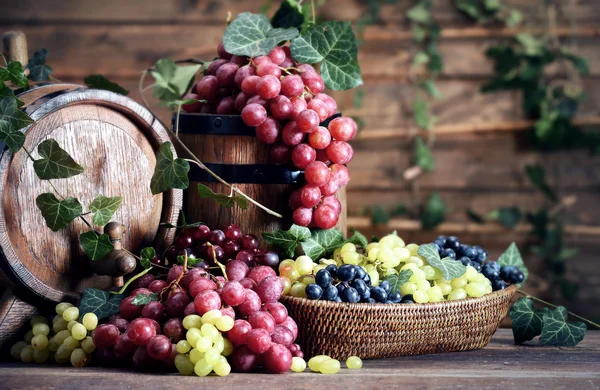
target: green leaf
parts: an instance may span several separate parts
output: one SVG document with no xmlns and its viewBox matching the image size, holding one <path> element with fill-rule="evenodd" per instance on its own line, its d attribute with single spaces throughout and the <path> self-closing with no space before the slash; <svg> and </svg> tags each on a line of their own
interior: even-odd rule
<svg viewBox="0 0 600 390">
<path fill-rule="evenodd" d="M 90 211 L 94 213 L 93 222 L 95 225 L 102 226 L 106 225 L 111 219 L 116 211 L 119 209 L 122 203 L 122 196 L 110 197 L 106 197 L 103 195 L 98 195 L 89 206 Z"/>
<path fill-rule="evenodd" d="M 188 256 L 187 261 L 187 265 L 190 266 L 195 266 L 203 260 L 204 259 L 202 259 L 198 257 L 192 257 Z M 179 265 L 183 265 L 185 261 L 185 257 L 184 255 L 181 255 L 177 256 L 177 262 Z"/>
<path fill-rule="evenodd" d="M 153 293 L 148 295 L 144 294 L 139 294 L 135 296 L 131 303 L 134 305 L 139 306 L 143 306 L 151 302 L 155 301 L 159 301 L 159 294 L 157 293 Z"/>
<path fill-rule="evenodd" d="M 30 71 L 28 78 L 34 81 L 44 81 L 49 80 L 50 76 L 53 71 L 51 67 L 46 64 L 46 58 L 48 54 L 47 49 L 42 49 L 36 52 L 35 52 L 33 57 L 29 61 L 27 67 Z"/>
<path fill-rule="evenodd" d="M 357 59 L 357 42 L 350 22 L 329 21 L 319 25 L 312 25 L 306 33 L 292 40 L 290 48 L 292 56 L 298 62 L 314 64 L 321 61 L 321 75 L 326 85 L 333 90 L 345 90 L 353 88 L 363 83 L 360 73 L 360 69 Z"/>
<path fill-rule="evenodd" d="M 490 220 L 494 220 L 500 222 L 504 226 L 511 229 L 515 227 L 520 220 L 522 215 L 520 208 L 516 207 L 501 207 L 486 214 L 486 219 Z"/>
<path fill-rule="evenodd" d="M 413 59 L 412 66 L 415 67 L 425 64 L 429 62 L 429 58 L 428 54 L 423 51 L 418 51 L 415 55 Z"/>
<path fill-rule="evenodd" d="M 281 42 L 287 41 L 296 37 L 299 33 L 297 28 L 273 28 L 266 16 L 245 12 L 238 15 L 229 25 L 226 29 L 223 38 L 223 44 L 226 51 L 232 54 L 240 56 L 249 56 L 254 57 L 267 54 L 276 46 Z"/>
<path fill-rule="evenodd" d="M 141 250 L 140 255 L 140 263 L 144 269 L 148 269 L 148 268 L 152 267 L 152 265 L 150 261 L 152 259 L 156 256 L 156 252 L 154 248 L 152 247 L 146 247 Z"/>
<path fill-rule="evenodd" d="M 276 28 L 289 28 L 291 27 L 300 28 L 309 20 L 303 13 L 302 5 L 296 0 L 286 0 L 281 3 L 279 8 L 272 17 L 271 22 L 272 26 Z"/>
<path fill-rule="evenodd" d="M 508 15 L 505 19 L 505 22 L 508 27 L 512 28 L 517 26 L 522 20 L 522 13 L 519 11 L 515 9 L 511 9 Z"/>
<path fill-rule="evenodd" d="M 352 232 L 353 232 L 353 236 L 347 239 L 343 242 L 343 244 L 347 243 L 351 243 L 357 246 L 364 248 L 368 245 L 368 241 L 366 237 L 354 228 L 351 228 Z"/>
<path fill-rule="evenodd" d="M 487 10 L 492 11 L 497 11 L 500 7 L 500 0 L 484 0 L 484 5 Z"/>
<path fill-rule="evenodd" d="M 559 200 L 556 194 L 550 187 L 547 183 L 545 177 L 545 169 L 540 165 L 528 165 L 525 167 L 525 171 L 532 184 L 534 185 L 552 201 L 555 202 Z"/>
<path fill-rule="evenodd" d="M 199 183 L 198 186 L 198 193 L 200 198 L 207 199 L 214 199 L 217 203 L 223 207 L 230 208 L 236 205 L 242 209 L 247 209 L 247 199 L 240 195 L 233 196 L 229 196 L 224 194 L 218 193 L 213 192 L 210 188 L 203 184 Z"/>
<path fill-rule="evenodd" d="M 116 83 L 112 82 L 102 75 L 97 74 L 95 75 L 90 75 L 84 78 L 84 83 L 90 88 L 111 91 L 125 96 L 129 95 L 130 91 L 124 88 Z"/>
<path fill-rule="evenodd" d="M 262 233 L 263 240 L 268 244 L 274 245 L 281 249 L 284 255 L 289 258 L 295 258 L 295 251 L 298 245 L 311 237 L 311 233 L 309 229 L 305 227 L 303 227 L 293 224 L 290 229 L 286 231 L 282 230 Z"/>
<path fill-rule="evenodd" d="M 431 229 L 435 227 L 444 221 L 446 212 L 446 206 L 442 198 L 438 192 L 432 192 L 429 196 L 423 208 L 420 218 L 422 225 L 423 229 Z"/>
<path fill-rule="evenodd" d="M 428 92 L 431 97 L 437 100 L 442 98 L 442 95 L 435 84 L 434 80 L 430 79 L 429 79 L 421 83 L 421 88 L 422 87 Z"/>
<path fill-rule="evenodd" d="M 84 170 L 65 150 L 61 148 L 56 140 L 52 139 L 48 139 L 38 144 L 38 153 L 42 158 L 34 161 L 33 166 L 37 175 L 41 180 L 45 180 L 67 178 L 81 174 Z"/>
<path fill-rule="evenodd" d="M 417 126 L 426 130 L 430 130 L 433 126 L 435 122 L 435 117 L 430 116 L 429 109 L 429 104 L 426 100 L 416 99 L 413 103 L 413 109 L 414 121 Z"/>
<path fill-rule="evenodd" d="M 119 306 L 124 297 L 122 294 L 110 294 L 109 292 L 92 288 L 86 288 L 83 292 L 79 308 L 81 318 L 88 313 L 93 313 L 97 316 L 99 320 L 106 318 L 119 313 Z"/>
<path fill-rule="evenodd" d="M 418 24 L 413 24 L 411 27 L 411 33 L 414 41 L 418 43 L 423 43 L 427 37 L 428 34 L 427 29 Z"/>
<path fill-rule="evenodd" d="M 502 255 L 498 258 L 498 263 L 501 267 L 504 266 L 514 266 L 523 272 L 525 277 L 524 282 L 527 280 L 529 274 L 527 268 L 524 263 L 520 253 L 516 244 L 513 242 Z"/>
<path fill-rule="evenodd" d="M 311 237 L 301 244 L 303 250 L 305 254 L 315 261 L 317 261 L 324 257 L 328 256 L 330 254 L 343 243 L 343 236 L 342 232 L 336 229 L 329 229 L 323 230 L 320 229 L 311 231 Z"/>
<path fill-rule="evenodd" d="M 0 83 L 6 81 L 10 81 L 16 86 L 24 88 L 28 87 L 29 83 L 26 76 L 24 74 L 24 70 L 20 62 L 16 61 L 11 61 L 9 60 L 6 68 L 0 68 Z"/>
<path fill-rule="evenodd" d="M 98 234 L 93 231 L 88 231 L 80 235 L 80 243 L 86 254 L 92 261 L 100 260 L 114 248 L 114 246 L 110 240 L 109 236 L 106 234 Z"/>
<path fill-rule="evenodd" d="M 409 269 L 405 269 L 398 274 L 393 274 L 386 276 L 384 280 L 388 281 L 390 284 L 392 292 L 399 291 L 401 286 L 405 284 L 410 278 L 413 274 L 413 271 Z"/>
<path fill-rule="evenodd" d="M 17 130 L 12 130 L 9 122 L 0 119 L 0 140 L 6 143 L 11 151 L 15 153 L 20 150 L 23 145 L 25 141 L 25 134 Z"/>
<path fill-rule="evenodd" d="M 386 224 L 390 219 L 390 215 L 380 206 L 375 206 L 371 211 L 371 217 L 372 223 L 373 225 Z"/>
<path fill-rule="evenodd" d="M 535 310 L 533 302 L 530 298 L 521 297 L 515 302 L 510 310 L 510 315 L 512 322 L 512 326 L 513 336 L 516 344 L 521 344 L 532 339 L 541 334 L 542 328 L 543 315 L 549 310 L 546 308 Z"/>
<path fill-rule="evenodd" d="M 11 90 L 0 83 L 1 94 L 0 105 L 0 121 L 8 122 L 8 126 L 4 122 L 0 127 L 0 141 L 5 142 L 13 153 L 16 153 L 23 145 L 25 140 L 25 136 L 20 130 L 33 123 L 32 119 L 18 108 L 18 103 L 19 101 Z"/>
<path fill-rule="evenodd" d="M 415 139 L 415 147 L 414 162 L 426 172 L 432 172 L 435 168 L 435 161 L 431 152 L 431 151 L 422 138 L 418 136 Z"/>
<path fill-rule="evenodd" d="M 485 222 L 485 220 L 483 216 L 475 211 L 471 209 L 467 209 L 466 212 L 466 213 L 470 220 L 476 223 L 480 224 L 484 224 Z"/>
<path fill-rule="evenodd" d="M 520 43 L 523 48 L 526 55 L 531 56 L 538 56 L 542 54 L 543 50 L 543 43 L 532 35 L 528 33 L 520 33 L 515 36 L 515 39 Z"/>
<path fill-rule="evenodd" d="M 55 232 L 65 227 L 82 213 L 82 206 L 76 198 L 70 197 L 63 200 L 58 200 L 54 194 L 50 193 L 42 193 L 36 199 L 36 204 L 45 220 L 48 227 Z"/>
<path fill-rule="evenodd" d="M 567 322 L 568 311 L 562 306 L 553 309 L 543 315 L 543 322 L 540 340 L 540 344 L 544 345 L 565 346 L 575 346 L 585 337 L 586 325 L 581 322 Z"/>
<path fill-rule="evenodd" d="M 419 23 L 426 24 L 430 23 L 432 19 L 430 11 L 428 7 L 424 3 L 420 3 L 415 6 L 411 8 L 407 11 L 406 16 L 411 20 Z"/>
<path fill-rule="evenodd" d="M 418 254 L 426 259 L 430 266 L 437 268 L 442 272 L 444 279 L 449 280 L 462 276 L 466 271 L 466 267 L 459 261 L 457 261 L 448 257 L 443 259 L 441 259 L 436 248 L 435 244 L 426 244 L 420 246 L 418 250 Z"/>
<path fill-rule="evenodd" d="M 580 56 L 575 55 L 571 53 L 566 53 L 565 56 L 568 60 L 570 60 L 573 65 L 581 75 L 589 75 L 590 70 L 589 68 L 589 64 L 587 58 Z"/>
<path fill-rule="evenodd" d="M 172 144 L 170 142 L 166 142 L 161 145 L 156 157 L 157 159 L 155 170 L 151 180 L 150 188 L 153 194 L 158 194 L 173 188 L 186 189 L 189 185 L 188 172 L 190 168 L 189 163 L 185 160 L 180 158 L 174 159 L 172 148 Z"/>
<path fill-rule="evenodd" d="M 151 72 L 155 80 L 155 84 L 153 88 L 153 95 L 162 102 L 166 104 L 170 109 L 174 109 L 177 105 L 176 103 L 189 89 L 194 80 L 195 73 L 200 69 L 201 65 L 195 65 L 179 66 L 171 59 L 166 58 L 164 59 L 159 59 L 155 65 L 155 70 Z"/>
</svg>

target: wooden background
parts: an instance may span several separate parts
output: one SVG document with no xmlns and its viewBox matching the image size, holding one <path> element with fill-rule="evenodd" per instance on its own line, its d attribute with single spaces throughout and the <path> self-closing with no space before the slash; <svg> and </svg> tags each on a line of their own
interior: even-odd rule
<svg viewBox="0 0 600 390">
<path fill-rule="evenodd" d="M 439 118 L 435 131 L 439 133 L 434 150 L 438 170 L 419 180 L 417 192 L 410 190 L 402 175 L 411 164 L 412 148 L 408 137 L 413 133 L 411 108 L 415 90 L 407 81 L 412 48 L 405 12 L 415 2 L 406 0 L 394 5 L 383 5 L 378 23 L 365 29 L 359 58 L 365 83 L 363 107 L 355 108 L 352 103 L 355 91 L 334 93 L 344 114 L 363 117 L 366 126 L 354 142 L 355 156 L 350 166 L 352 177 L 348 190 L 349 225 L 368 233 L 382 233 L 398 227 L 401 235 L 418 242 L 426 242 L 442 232 L 457 234 L 466 241 L 484 246 L 496 257 L 513 239 L 522 245 L 526 240 L 526 227 L 511 232 L 493 224 L 481 228 L 466 224 L 465 208 L 486 212 L 496 207 L 517 205 L 530 210 L 536 210 L 544 200 L 523 176 L 524 165 L 541 162 L 560 196 L 575 195 L 578 201 L 569 209 L 568 223 L 579 226 L 568 234 L 568 244 L 582 248 L 580 255 L 568 262 L 568 277 L 582 286 L 577 301 L 567 303 L 572 310 L 599 319 L 600 273 L 597 263 L 600 240 L 596 226 L 600 226 L 600 157 L 592 157 L 583 152 L 566 152 L 544 155 L 530 150 L 524 142 L 523 132 L 512 128 L 525 128 L 518 93 L 506 92 L 482 95 L 478 90 L 493 70 L 484 55 L 485 48 L 515 33 L 509 30 L 483 28 L 472 23 L 454 9 L 451 0 L 434 0 L 433 16 L 443 29 L 439 46 L 444 62 L 444 70 L 437 84 L 444 98 L 433 104 L 434 114 Z M 141 71 L 162 57 L 212 59 L 222 35 L 228 10 L 234 15 L 245 10 L 257 12 L 266 0 L 225 1 L 211 0 L 24 0 L 18 1 L 0 0 L 0 32 L 18 28 L 28 35 L 30 54 L 41 47 L 50 51 L 48 62 L 54 69 L 54 77 L 62 81 L 79 82 L 90 73 L 101 73 L 131 90 L 133 99 L 140 100 L 137 86 Z M 597 122 L 600 117 L 600 40 L 600 8 L 594 0 L 565 0 L 575 24 L 573 51 L 589 58 L 591 75 L 584 80 L 586 97 L 579 114 L 583 121 Z M 387 226 L 371 227 L 369 218 L 360 216 L 366 206 L 376 205 L 391 208 L 400 203 L 411 204 L 423 198 L 433 189 L 439 190 L 450 209 L 449 222 L 433 232 L 421 232 L 417 223 L 410 225 L 396 219 Z M 355 21 L 368 13 L 367 0 L 328 0 L 319 12 L 324 18 Z M 527 13 L 534 11 L 539 0 L 503 0 Z M 544 268 L 528 253 L 525 260 L 540 273 Z M 571 32 L 566 23 L 560 30 L 564 36 Z M 552 288 L 545 295 L 560 301 Z M 158 110 L 162 118 L 168 122 L 168 113 Z M 272 1 L 270 14 L 278 5 Z"/>
</svg>

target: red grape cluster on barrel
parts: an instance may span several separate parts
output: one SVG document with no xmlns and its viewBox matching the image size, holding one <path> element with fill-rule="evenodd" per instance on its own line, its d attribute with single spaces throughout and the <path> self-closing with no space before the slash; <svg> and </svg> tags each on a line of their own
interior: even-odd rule
<svg viewBox="0 0 600 390">
<path fill-rule="evenodd" d="M 203 113 L 227 115 L 240 114 L 245 124 L 256 128 L 256 136 L 261 142 L 271 145 L 271 158 L 274 163 L 291 164 L 305 173 L 305 185 L 290 196 L 289 204 L 293 211 L 293 222 L 298 225 L 327 229 L 335 227 L 341 212 L 341 204 L 335 196 L 336 191 L 348 183 L 349 173 L 346 167 L 353 157 L 353 148 L 346 142 L 355 137 L 357 130 L 356 122 L 348 117 L 339 117 L 330 121 L 326 127 L 319 125 L 337 113 L 337 104 L 332 97 L 324 93 L 324 81 L 312 65 L 300 64 L 293 60 L 288 46 L 277 46 L 268 55 L 251 58 L 227 54 L 221 42 L 217 50 L 219 58 L 210 64 L 205 75 L 184 98 L 206 101 L 187 104 L 183 106 L 184 111 L 192 113 Z"/>
</svg>

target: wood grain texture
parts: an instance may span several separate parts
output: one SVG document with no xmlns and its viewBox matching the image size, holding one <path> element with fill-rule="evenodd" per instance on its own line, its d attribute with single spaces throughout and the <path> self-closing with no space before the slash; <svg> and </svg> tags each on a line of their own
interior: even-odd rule
<svg viewBox="0 0 600 390">
<path fill-rule="evenodd" d="M 79 389 L 87 387 L 112 389 L 119 387 L 137 389 L 161 389 L 167 387 L 185 388 L 197 386 L 228 389 L 237 387 L 281 389 L 298 388 L 387 388 L 410 389 L 437 388 L 456 389 L 460 388 L 513 389 L 546 389 L 551 388 L 594 389 L 600 387 L 600 331 L 590 331 L 579 345 L 573 348 L 542 347 L 534 344 L 529 346 L 518 346 L 514 344 L 510 331 L 501 329 L 492 338 L 491 342 L 483 349 L 465 352 L 437 354 L 365 361 L 362 370 L 342 369 L 337 375 L 324 375 L 310 372 L 276 375 L 264 373 L 248 374 L 233 374 L 224 378 L 209 376 L 204 378 L 142 373 L 119 369 L 57 367 L 4 363 L 0 364 L 0 374 L 6 387 L 12 389 L 27 389 L 38 388 L 42 383 L 46 389 Z M 23 368 L 27 368 L 27 375 L 23 376 Z"/>
<path fill-rule="evenodd" d="M 8 290 L 1 294 L 0 295 L 0 352 L 4 350 L 7 345 L 4 344 L 10 341 L 27 327 L 31 318 L 38 313 L 38 310 L 33 306 L 23 301 L 16 296 L 9 290 Z"/>
</svg>

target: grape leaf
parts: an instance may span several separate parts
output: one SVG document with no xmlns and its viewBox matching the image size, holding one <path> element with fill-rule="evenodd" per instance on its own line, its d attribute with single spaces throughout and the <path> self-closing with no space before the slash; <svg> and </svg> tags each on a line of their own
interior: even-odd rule
<svg viewBox="0 0 600 390">
<path fill-rule="evenodd" d="M 443 200 L 438 192 L 432 192 L 428 198 L 425 204 L 420 217 L 421 222 L 424 229 L 431 229 L 443 222 L 445 218 L 446 210 L 446 206 Z"/>
<path fill-rule="evenodd" d="M 88 313 L 93 313 L 97 316 L 99 320 L 106 318 L 119 313 L 119 306 L 124 297 L 122 294 L 110 294 L 109 292 L 92 288 L 86 288 L 83 292 L 79 308 L 81 318 Z"/>
<path fill-rule="evenodd" d="M 352 227 L 351 229 L 353 233 L 353 236 L 345 240 L 342 244 L 342 245 L 346 243 L 351 243 L 357 246 L 362 246 L 360 247 L 364 248 L 368 245 L 368 241 L 366 237 L 361 233 Z"/>
<path fill-rule="evenodd" d="M 423 88 L 428 92 L 431 97 L 437 100 L 442 98 L 442 94 L 441 93 L 435 84 L 435 83 L 432 79 L 428 79 L 419 85 Z"/>
<path fill-rule="evenodd" d="M 188 256 L 187 261 L 187 265 L 190 266 L 195 266 L 203 260 L 202 258 L 196 257 L 192 257 Z M 183 255 L 179 255 L 178 257 L 177 255 L 177 262 L 179 265 L 183 265 L 185 260 L 185 258 Z"/>
<path fill-rule="evenodd" d="M 521 210 L 517 207 L 500 207 L 485 215 L 487 220 L 495 220 L 499 222 L 504 226 L 508 228 L 514 228 L 521 219 Z"/>
<path fill-rule="evenodd" d="M 317 261 L 324 257 L 326 257 L 330 254 L 337 248 L 341 246 L 343 242 L 343 236 L 342 232 L 336 229 L 328 229 L 324 230 L 320 229 L 311 231 L 311 237 L 301 244 L 303 250 L 305 254 L 315 261 Z"/>
<path fill-rule="evenodd" d="M 232 54 L 240 56 L 249 56 L 254 57 L 268 54 L 278 43 L 290 40 L 298 36 L 298 29 L 292 27 L 283 29 L 281 28 L 273 28 L 267 18 L 263 15 L 254 14 L 245 12 L 238 15 L 229 25 L 225 31 L 223 38 L 223 44 L 226 51 Z"/>
<path fill-rule="evenodd" d="M 102 75 L 97 74 L 95 75 L 90 75 L 84 78 L 84 82 L 86 86 L 90 88 L 110 91 L 119 94 L 126 96 L 131 92 L 116 83 L 112 82 Z"/>
<path fill-rule="evenodd" d="M 152 267 L 150 260 L 154 258 L 156 256 L 156 252 L 154 248 L 152 247 L 147 247 L 143 249 L 142 249 L 140 253 L 140 263 L 144 269 L 148 269 L 148 268 Z"/>
<path fill-rule="evenodd" d="M 562 305 L 554 309 L 549 311 L 543 315 L 543 322 L 540 340 L 540 344 L 544 345 L 565 346 L 575 346 L 585 337 L 586 325 L 582 322 L 567 322 L 567 318 L 568 312 Z"/>
<path fill-rule="evenodd" d="M 524 281 L 526 281 L 528 277 L 528 270 L 524 263 L 520 253 L 516 244 L 513 242 L 502 255 L 498 258 L 498 263 L 501 267 L 506 266 L 514 266 L 523 272 L 525 278 Z"/>
<path fill-rule="evenodd" d="M 11 151 L 15 154 L 22 147 L 25 141 L 25 134 L 17 130 L 12 130 L 9 122 L 0 119 L 0 140 L 6 143 Z"/>
<path fill-rule="evenodd" d="M 0 107 L 0 121 L 4 121 L 8 123 L 8 127 L 4 122 L 0 128 L 0 141 L 5 142 L 13 153 L 15 153 L 23 146 L 25 139 L 25 135 L 19 130 L 33 123 L 32 119 L 18 108 L 18 104 L 19 100 L 14 97 L 14 93 L 2 83 L 0 83 L 1 92 Z"/>
<path fill-rule="evenodd" d="M 515 302 L 510 310 L 510 316 L 512 320 L 512 324 L 513 336 L 516 344 L 522 344 L 523 342 L 531 340 L 541 334 L 542 329 L 543 317 L 548 310 L 547 308 L 539 309 L 535 309 L 533 302 L 530 298 L 521 297 Z"/>
<path fill-rule="evenodd" d="M 123 200 L 121 196 L 111 197 L 106 197 L 103 195 L 98 195 L 92 202 L 89 207 L 90 211 L 94 213 L 93 222 L 95 225 L 102 226 L 106 225 L 111 219 L 116 211 L 118 210 L 121 205 Z"/>
<path fill-rule="evenodd" d="M 140 294 L 136 295 L 132 301 L 132 304 L 138 306 L 143 306 L 151 302 L 160 300 L 159 299 L 159 294 L 157 293 L 153 293 L 148 295 L 144 294 Z"/>
<path fill-rule="evenodd" d="M 35 52 L 33 57 L 29 61 L 27 67 L 30 71 L 28 78 L 34 81 L 45 81 L 49 79 L 51 74 L 53 70 L 50 66 L 46 65 L 46 58 L 48 54 L 48 49 L 42 49 L 36 52 Z"/>
<path fill-rule="evenodd" d="M 247 209 L 247 199 L 240 195 L 233 196 L 229 196 L 224 194 L 218 193 L 213 192 L 210 188 L 203 184 L 199 183 L 198 188 L 199 197 L 205 199 L 213 199 L 223 207 L 230 208 L 237 204 L 241 209 Z"/>
<path fill-rule="evenodd" d="M 268 244 L 274 245 L 281 249 L 282 253 L 289 258 L 295 258 L 295 251 L 298 245 L 311 237 L 311 233 L 309 229 L 305 227 L 303 227 L 293 224 L 288 231 L 282 230 L 262 233 L 263 240 Z"/>
<path fill-rule="evenodd" d="M 351 26 L 350 22 L 329 21 L 322 24 L 311 26 L 306 33 L 292 40 L 290 48 L 292 56 L 298 62 L 314 64 L 321 61 L 321 76 L 328 87 L 335 90 L 347 90 L 363 84 L 357 59 L 357 41 Z"/>
<path fill-rule="evenodd" d="M 405 284 L 410 278 L 413 274 L 413 271 L 409 269 L 405 269 L 400 272 L 400 274 L 392 274 L 385 277 L 385 280 L 389 282 L 391 287 L 391 292 L 399 291 L 401 286 Z"/>
<path fill-rule="evenodd" d="M 151 73 L 155 80 L 155 84 L 153 88 L 153 95 L 163 103 L 167 105 L 170 109 L 174 109 L 178 105 L 177 102 L 189 89 L 194 80 L 195 73 L 200 69 L 201 65 L 195 65 L 179 66 L 171 59 L 159 59 L 156 63 L 154 69 Z"/>
<path fill-rule="evenodd" d="M 532 184 L 534 185 L 548 197 L 551 201 L 555 202 L 559 199 L 556 194 L 550 187 L 547 183 L 545 177 L 545 169 L 540 165 L 528 165 L 525 167 L 525 171 Z"/>
<path fill-rule="evenodd" d="M 42 158 L 34 161 L 33 166 L 37 175 L 41 180 L 45 180 L 67 178 L 78 175 L 84 171 L 84 168 L 77 163 L 65 150 L 61 148 L 56 140 L 52 139 L 48 139 L 38 144 L 38 152 Z"/>
<path fill-rule="evenodd" d="M 411 21 L 419 23 L 427 24 L 431 21 L 430 4 L 429 6 L 425 3 L 418 3 L 417 5 L 409 9 L 406 13 L 406 15 Z"/>
<path fill-rule="evenodd" d="M 6 68 L 0 68 L 0 83 L 6 81 L 10 81 L 16 86 L 24 88 L 28 87 L 29 83 L 26 76 L 24 74 L 24 70 L 20 62 L 16 61 L 8 61 Z"/>
<path fill-rule="evenodd" d="M 457 261 L 448 257 L 443 259 L 441 259 L 436 247 L 435 244 L 426 244 L 420 246 L 418 250 L 418 254 L 426 259 L 430 266 L 437 268 L 442 272 L 444 279 L 449 280 L 462 276 L 466 271 L 466 267 L 459 261 Z"/>
<path fill-rule="evenodd" d="M 173 188 L 186 189 L 189 185 L 188 172 L 190 168 L 189 163 L 185 160 L 180 158 L 174 159 L 172 148 L 172 144 L 170 142 L 166 142 L 161 145 L 156 157 L 157 157 L 157 161 L 154 173 L 151 179 L 150 187 L 153 194 L 158 194 Z"/>
<path fill-rule="evenodd" d="M 466 213 L 470 220 L 476 223 L 480 224 L 484 224 L 485 222 L 485 220 L 483 216 L 475 211 L 471 209 L 467 209 L 466 212 Z"/>
<path fill-rule="evenodd" d="M 431 151 L 421 137 L 416 137 L 415 142 L 415 152 L 414 157 L 415 163 L 419 166 L 426 172 L 432 172 L 435 168 L 435 161 L 431 152 Z"/>
<path fill-rule="evenodd" d="M 276 28 L 287 28 L 292 27 L 299 28 L 308 23 L 308 11 L 310 4 L 301 5 L 297 0 L 284 0 L 281 4 L 279 8 L 272 17 L 271 22 L 272 26 Z"/>
<path fill-rule="evenodd" d="M 55 232 L 65 227 L 82 213 L 82 206 L 76 198 L 71 197 L 61 200 L 57 199 L 55 195 L 51 193 L 42 193 L 36 199 L 36 204 L 45 220 L 48 227 Z"/>
<path fill-rule="evenodd" d="M 114 245 L 112 244 L 108 235 L 106 234 L 98 234 L 93 231 L 88 231 L 80 235 L 80 244 L 89 258 L 94 261 L 101 259 L 113 249 L 114 249 Z"/>
</svg>

